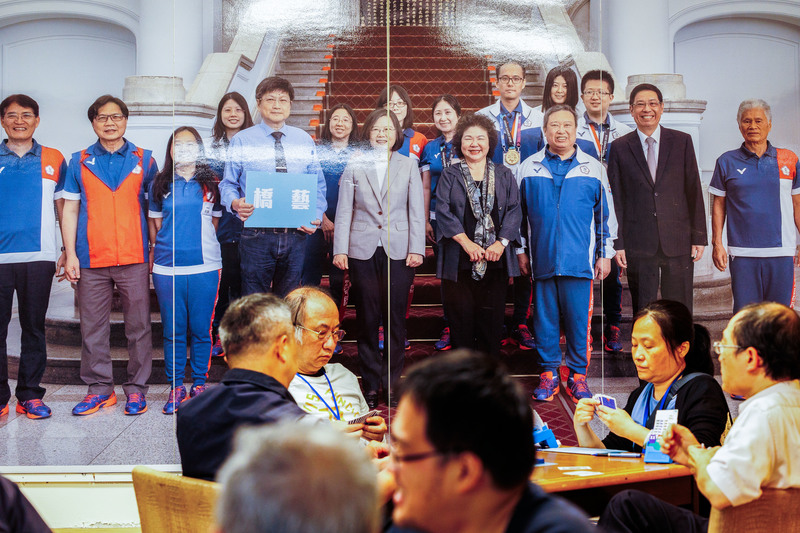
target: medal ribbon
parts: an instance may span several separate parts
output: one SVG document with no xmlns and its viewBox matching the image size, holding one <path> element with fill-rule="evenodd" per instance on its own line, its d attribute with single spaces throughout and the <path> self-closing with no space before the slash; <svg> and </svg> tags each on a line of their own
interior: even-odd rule
<svg viewBox="0 0 800 533">
<path fill-rule="evenodd" d="M 510 145 L 514 144 L 514 147 L 519 153 L 521 145 L 521 131 L 522 127 L 521 114 L 514 110 L 514 126 L 512 129 L 507 120 L 508 116 L 504 114 L 502 116 L 503 135 L 502 136 L 502 148 L 504 153 L 508 151 Z"/>
<path fill-rule="evenodd" d="M 440 151 L 443 168 L 447 168 L 451 165 L 452 161 L 452 146 L 449 151 L 446 146 L 447 142 L 443 139 L 440 145 Z"/>
<path fill-rule="evenodd" d="M 605 159 L 605 155 L 608 144 L 608 141 L 610 133 L 610 126 L 603 127 L 603 137 L 602 144 L 599 138 L 593 124 L 590 124 L 590 128 L 592 132 L 597 146 L 599 151 L 598 152 L 599 156 L 598 158 L 602 163 Z"/>
</svg>

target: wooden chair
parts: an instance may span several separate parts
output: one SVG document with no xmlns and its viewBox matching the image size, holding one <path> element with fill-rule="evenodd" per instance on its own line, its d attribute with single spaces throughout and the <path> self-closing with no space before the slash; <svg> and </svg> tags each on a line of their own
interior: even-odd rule
<svg viewBox="0 0 800 533">
<path fill-rule="evenodd" d="M 795 532 L 800 530 L 800 488 L 782 489 L 764 489 L 760 498 L 752 502 L 736 507 L 729 507 L 723 510 L 711 509 L 708 533 L 727 533 L 732 532 L 763 533 Z"/>
<path fill-rule="evenodd" d="M 132 471 L 132 477 L 139 513 L 142 533 L 158 533 L 195 531 L 208 532 L 215 522 L 214 515 L 215 504 L 221 487 L 216 483 L 163 472 L 143 466 L 136 466 Z"/>
</svg>

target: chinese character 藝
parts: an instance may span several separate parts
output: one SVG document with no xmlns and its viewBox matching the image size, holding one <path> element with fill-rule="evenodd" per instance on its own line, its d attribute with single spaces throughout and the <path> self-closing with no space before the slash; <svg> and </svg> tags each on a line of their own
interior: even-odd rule
<svg viewBox="0 0 800 533">
<path fill-rule="evenodd" d="M 291 202 L 292 204 L 291 206 L 293 210 L 310 210 L 310 191 L 301 189 L 293 189 L 292 192 Z"/>
</svg>

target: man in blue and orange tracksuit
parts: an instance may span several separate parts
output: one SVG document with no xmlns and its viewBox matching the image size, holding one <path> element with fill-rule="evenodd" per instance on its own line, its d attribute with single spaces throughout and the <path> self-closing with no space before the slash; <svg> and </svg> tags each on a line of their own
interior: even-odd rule
<svg viewBox="0 0 800 533">
<path fill-rule="evenodd" d="M 87 415 L 116 403 L 110 351 L 110 313 L 114 284 L 119 291 L 122 302 L 129 355 L 126 382 L 122 385 L 127 398 L 124 414 L 137 415 L 147 410 L 145 395 L 152 365 L 150 317 L 149 262 L 146 192 L 158 169 L 150 151 L 135 146 L 124 138 L 129 110 L 123 101 L 110 95 L 100 96 L 89 108 L 88 115 L 99 142 L 71 156 L 62 196 L 65 200 L 62 233 L 66 255 L 65 272 L 67 280 L 77 284 L 82 336 L 81 377 L 88 386 L 88 394 L 73 410 L 73 415 Z"/>
<path fill-rule="evenodd" d="M 523 230 L 529 230 L 530 265 L 526 254 L 518 255 L 521 271 L 532 273 L 534 289 L 534 328 L 542 370 L 538 387 L 534 390 L 533 400 L 550 402 L 558 391 L 557 370 L 561 362 L 559 343 L 559 323 L 562 316 L 567 340 L 566 362 L 569 372 L 567 391 L 575 403 L 592 395 L 585 380 L 591 352 L 589 340 L 592 309 L 593 278 L 604 279 L 610 271 L 610 261 L 614 257 L 613 240 L 616 236 L 617 227 L 610 187 L 603 167 L 599 161 L 581 151 L 576 144 L 577 115 L 571 106 L 555 105 L 545 112 L 543 131 L 547 142 L 544 149 L 525 160 L 521 167 L 521 201 L 524 215 Z"/>
<path fill-rule="evenodd" d="M 6 342 L 15 291 L 18 299 L 19 320 L 22 331 L 18 377 L 15 393 L 18 401 L 16 411 L 32 419 L 48 418 L 52 412 L 42 401 L 46 390 L 40 384 L 46 365 L 45 321 L 57 253 L 56 224 L 53 203 L 61 204 L 59 197 L 66 166 L 62 154 L 57 150 L 41 146 L 32 136 L 40 121 L 38 103 L 25 94 L 12 94 L 0 103 L 0 117 L 8 138 L 0 146 L 0 187 L 6 192 L 4 213 L 0 216 L 0 416 L 7 414 L 11 393 L 8 383 L 7 350 Z"/>
</svg>

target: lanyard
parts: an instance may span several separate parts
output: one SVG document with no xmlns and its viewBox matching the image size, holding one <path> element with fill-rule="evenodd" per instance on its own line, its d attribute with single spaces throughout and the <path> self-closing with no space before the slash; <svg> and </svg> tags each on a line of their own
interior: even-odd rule
<svg viewBox="0 0 800 533">
<path fill-rule="evenodd" d="M 603 129 L 603 139 L 601 143 L 593 124 L 589 124 L 594 137 L 597 146 L 599 151 L 598 154 L 598 158 L 601 162 L 604 161 L 610 132 L 610 126 L 600 128 Z"/>
<path fill-rule="evenodd" d="M 656 411 L 662 410 L 664 406 L 665 401 L 673 385 L 681 378 L 683 374 L 681 373 L 673 380 L 668 388 L 665 392 L 657 407 Z M 646 427 L 646 424 L 649 419 L 650 415 L 650 402 L 648 398 L 645 403 L 644 421 L 642 425 Z"/>
<path fill-rule="evenodd" d="M 519 153 L 521 145 L 521 131 L 522 127 L 521 114 L 514 110 L 514 115 L 513 122 L 514 126 L 512 129 L 507 120 L 507 115 L 502 114 L 501 128 L 503 133 L 502 137 L 502 149 L 504 153 L 513 145 Z"/>
<path fill-rule="evenodd" d="M 452 146 L 449 151 L 446 146 L 447 142 L 443 139 L 440 145 L 440 151 L 443 168 L 448 168 L 452 163 Z"/>
<path fill-rule="evenodd" d="M 336 411 L 333 410 L 318 391 L 313 387 L 310 382 L 305 379 L 300 373 L 296 374 L 308 385 L 317 397 L 321 400 L 332 415 L 338 422 L 341 418 L 338 406 L 334 392 L 329 378 L 327 373 L 324 374 L 329 386 L 332 398 L 333 398 L 333 404 L 336 409 Z"/>
</svg>

